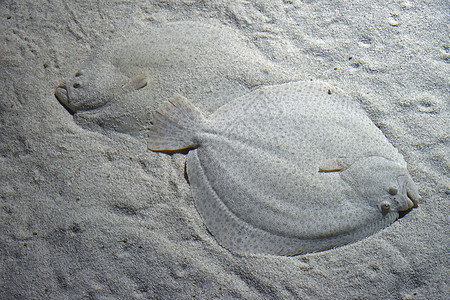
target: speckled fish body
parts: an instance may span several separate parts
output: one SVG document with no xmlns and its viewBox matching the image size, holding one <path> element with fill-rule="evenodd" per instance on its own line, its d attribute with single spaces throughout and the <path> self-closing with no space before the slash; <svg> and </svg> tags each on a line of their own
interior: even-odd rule
<svg viewBox="0 0 450 300">
<path fill-rule="evenodd" d="M 362 239 L 389 225 L 398 218 L 399 212 L 412 208 L 419 199 L 417 190 L 408 172 L 402 155 L 392 146 L 359 106 L 336 93 L 325 84 L 309 82 L 297 82 L 282 85 L 263 87 L 224 106 L 208 118 L 203 117 L 195 107 L 182 97 L 176 97 L 159 109 L 149 136 L 149 148 L 155 151 L 192 149 L 187 156 L 187 172 L 197 208 L 209 230 L 223 247 L 242 254 L 260 254 L 293 255 L 329 249 Z"/>
</svg>

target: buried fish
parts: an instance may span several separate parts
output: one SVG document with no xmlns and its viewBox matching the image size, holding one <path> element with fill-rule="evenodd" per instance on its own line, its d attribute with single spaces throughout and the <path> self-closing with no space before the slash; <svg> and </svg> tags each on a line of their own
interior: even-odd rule
<svg viewBox="0 0 450 300">
<path fill-rule="evenodd" d="M 247 93 L 256 86 L 294 81 L 298 72 L 289 72 L 283 67 L 276 65 L 268 59 L 245 37 L 238 31 L 223 25 L 209 25 L 197 22 L 182 21 L 165 23 L 160 26 L 152 26 L 137 35 L 124 29 L 122 34 L 117 33 L 115 37 L 97 48 L 76 73 L 58 86 L 55 91 L 56 98 L 73 116 L 76 123 L 84 128 L 92 130 L 111 130 L 137 136 L 148 127 L 152 119 L 152 112 L 175 92 L 185 95 L 202 103 L 207 103 L 202 108 L 212 111 L 216 110 L 219 106 Z M 212 103 L 220 103 L 215 107 L 207 107 Z"/>
<path fill-rule="evenodd" d="M 294 255 L 325 250 L 360 240 L 391 224 L 399 217 L 399 212 L 408 210 L 417 205 L 420 197 L 402 156 L 387 140 L 359 106 L 336 93 L 327 84 L 312 82 L 296 82 L 281 85 L 262 87 L 225 105 L 207 118 L 183 96 L 176 96 L 157 110 L 149 133 L 148 148 L 154 151 L 170 152 L 187 150 L 186 169 L 196 206 L 208 229 L 220 245 L 238 254 Z"/>
</svg>

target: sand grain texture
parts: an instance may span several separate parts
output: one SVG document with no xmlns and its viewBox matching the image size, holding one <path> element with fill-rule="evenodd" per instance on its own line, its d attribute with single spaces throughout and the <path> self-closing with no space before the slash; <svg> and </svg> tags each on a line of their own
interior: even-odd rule
<svg viewBox="0 0 450 300">
<path fill-rule="evenodd" d="M 449 157 L 449 4 L 445 1 L 389 1 L 384 3 L 343 1 L 338 3 L 301 1 L 153 1 L 66 2 L 57 0 L 44 2 L 26 1 L 0 1 L 0 200 L 1 298 L 8 299 L 149 299 L 191 299 L 276 299 L 358 298 L 365 299 L 443 299 L 448 297 L 448 239 Z M 149 152 L 144 142 L 127 134 L 112 131 L 104 133 L 81 128 L 54 97 L 54 89 L 59 83 L 79 69 L 98 44 L 121 33 L 125 27 L 133 34 L 168 21 L 218 22 L 239 32 L 269 61 L 299 75 L 303 80 L 320 79 L 345 90 L 364 107 L 370 118 L 404 156 L 422 197 L 419 207 L 386 229 L 360 242 L 333 250 L 299 257 L 260 256 L 256 257 L 238 257 L 220 247 L 205 228 L 194 206 L 190 188 L 184 177 L 184 157 L 178 154 L 171 156 Z M 211 99 L 195 105 L 213 109 L 223 105 Z"/>
</svg>

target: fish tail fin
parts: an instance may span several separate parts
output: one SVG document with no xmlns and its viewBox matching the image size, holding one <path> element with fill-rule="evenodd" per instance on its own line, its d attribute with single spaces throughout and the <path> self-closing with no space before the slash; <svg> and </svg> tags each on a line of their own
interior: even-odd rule
<svg viewBox="0 0 450 300">
<path fill-rule="evenodd" d="M 203 115 L 191 102 L 181 95 L 175 95 L 173 98 L 163 104 L 159 109 L 155 111 L 151 126 L 149 127 L 148 142 L 148 148 L 153 151 L 172 152 L 196 148 L 198 145 L 195 140 L 195 136 L 205 119 Z"/>
</svg>

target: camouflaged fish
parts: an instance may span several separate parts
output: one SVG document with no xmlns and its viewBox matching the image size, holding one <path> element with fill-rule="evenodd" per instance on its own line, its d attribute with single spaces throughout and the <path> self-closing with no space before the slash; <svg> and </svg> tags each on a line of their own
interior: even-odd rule
<svg viewBox="0 0 450 300">
<path fill-rule="evenodd" d="M 208 229 L 221 246 L 240 254 L 294 255 L 325 250 L 360 240 L 386 227 L 399 217 L 399 212 L 408 210 L 417 205 L 420 197 L 402 156 L 390 143 L 356 103 L 351 102 L 326 84 L 313 82 L 296 82 L 281 85 L 262 87 L 223 106 L 207 118 L 184 97 L 176 96 L 161 107 L 155 115 L 148 139 L 149 150 L 168 152 L 187 150 L 186 169 L 196 206 Z"/>
</svg>

